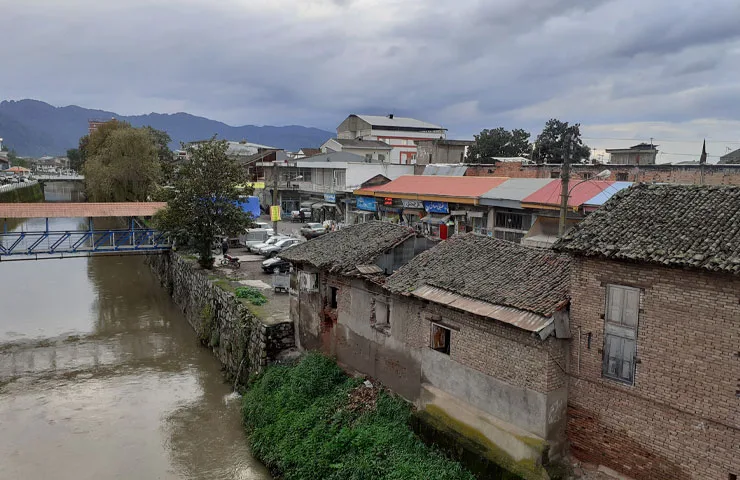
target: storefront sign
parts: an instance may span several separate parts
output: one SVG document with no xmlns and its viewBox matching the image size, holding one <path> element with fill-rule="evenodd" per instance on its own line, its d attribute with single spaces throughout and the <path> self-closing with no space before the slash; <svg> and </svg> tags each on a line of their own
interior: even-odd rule
<svg viewBox="0 0 740 480">
<path fill-rule="evenodd" d="M 336 194 L 330 193 L 325 193 L 324 196 L 324 200 L 327 202 L 332 203 L 336 203 Z"/>
<path fill-rule="evenodd" d="M 377 205 L 376 198 L 372 197 L 357 196 L 356 208 L 360 210 L 369 211 L 373 212 L 377 211 Z"/>
<path fill-rule="evenodd" d="M 393 198 L 385 197 L 384 200 L 383 205 L 388 206 L 392 206 L 393 204 Z"/>
<path fill-rule="evenodd" d="M 424 201 L 423 204 L 425 210 L 429 213 L 442 213 L 446 214 L 449 213 L 449 208 L 447 202 Z"/>
<path fill-rule="evenodd" d="M 403 198 L 402 203 L 403 208 L 414 209 L 424 209 L 424 205 L 422 201 L 416 200 L 410 200 L 404 199 Z"/>
</svg>

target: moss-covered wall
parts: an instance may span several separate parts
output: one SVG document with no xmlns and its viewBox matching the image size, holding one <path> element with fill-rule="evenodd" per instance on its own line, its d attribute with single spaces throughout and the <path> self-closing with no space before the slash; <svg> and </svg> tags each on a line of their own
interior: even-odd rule
<svg viewBox="0 0 740 480">
<path fill-rule="evenodd" d="M 30 185 L 5 192 L 0 192 L 0 203 L 27 203 L 43 201 L 44 197 L 42 188 L 40 184 L 36 183 Z"/>
</svg>

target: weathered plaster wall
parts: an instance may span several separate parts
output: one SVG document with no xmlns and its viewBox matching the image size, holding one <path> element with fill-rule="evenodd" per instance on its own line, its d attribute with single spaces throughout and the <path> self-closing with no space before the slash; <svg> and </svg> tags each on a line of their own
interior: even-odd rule
<svg viewBox="0 0 740 480">
<path fill-rule="evenodd" d="M 216 285 L 194 262 L 187 260 L 176 253 L 148 256 L 149 264 L 177 305 L 182 309 L 186 319 L 193 328 L 203 344 L 209 347 L 221 363 L 229 379 L 236 379 L 244 385 L 251 374 L 259 373 L 264 367 L 278 360 L 283 353 L 295 348 L 295 341 L 293 324 L 289 322 L 269 324 L 260 320 L 249 309 L 230 292 Z"/>
</svg>

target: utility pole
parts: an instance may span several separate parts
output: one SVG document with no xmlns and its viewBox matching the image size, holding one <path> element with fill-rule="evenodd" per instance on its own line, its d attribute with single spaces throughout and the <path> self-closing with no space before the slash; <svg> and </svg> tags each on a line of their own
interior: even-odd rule
<svg viewBox="0 0 740 480">
<path fill-rule="evenodd" d="M 558 237 L 562 237 L 565 231 L 568 204 L 569 192 L 570 166 L 573 150 L 572 138 L 570 132 L 567 132 L 565 140 L 565 149 L 561 174 L 561 194 L 560 217 L 559 222 Z"/>
<path fill-rule="evenodd" d="M 279 175 L 279 166 L 277 157 L 276 157 L 273 164 L 274 167 L 273 170 L 274 179 L 273 184 L 273 196 L 272 203 L 273 207 L 278 205 L 278 189 L 279 181 L 278 183 Z M 273 224 L 273 228 L 274 234 L 278 234 L 278 221 L 274 219 Z M 271 210 L 271 216 L 272 214 L 272 208 Z"/>
</svg>

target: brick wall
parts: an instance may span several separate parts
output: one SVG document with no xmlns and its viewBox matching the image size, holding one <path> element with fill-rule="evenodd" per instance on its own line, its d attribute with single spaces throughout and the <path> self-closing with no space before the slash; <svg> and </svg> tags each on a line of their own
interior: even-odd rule
<svg viewBox="0 0 740 480">
<path fill-rule="evenodd" d="M 580 178 L 582 174 L 587 173 L 592 178 L 598 173 L 607 169 L 611 172 L 610 180 L 624 180 L 633 182 L 656 183 L 699 184 L 701 180 L 701 169 L 699 165 L 644 165 L 637 167 L 633 165 L 613 165 L 572 165 L 572 172 L 573 178 Z M 465 176 L 502 176 L 514 178 L 552 178 L 552 174 L 559 174 L 562 167 L 558 164 L 534 165 L 525 165 L 515 162 L 501 162 L 495 165 L 477 165 L 469 166 Z M 704 182 L 708 185 L 740 185 L 740 165 L 705 165 L 704 170 Z"/>
<path fill-rule="evenodd" d="M 571 326 L 574 338 L 570 351 L 570 377 L 568 408 L 568 434 L 573 453 L 579 458 L 605 465 L 639 480 L 713 479 L 727 480 L 730 473 L 740 475 L 740 398 L 736 395 L 740 374 L 740 278 L 694 271 L 580 258 L 576 263 L 572 276 Z M 601 378 L 606 284 L 626 285 L 641 288 L 641 295 L 636 355 L 640 362 L 636 367 L 634 386 Z M 591 348 L 587 344 L 587 333 L 592 333 Z"/>
</svg>

